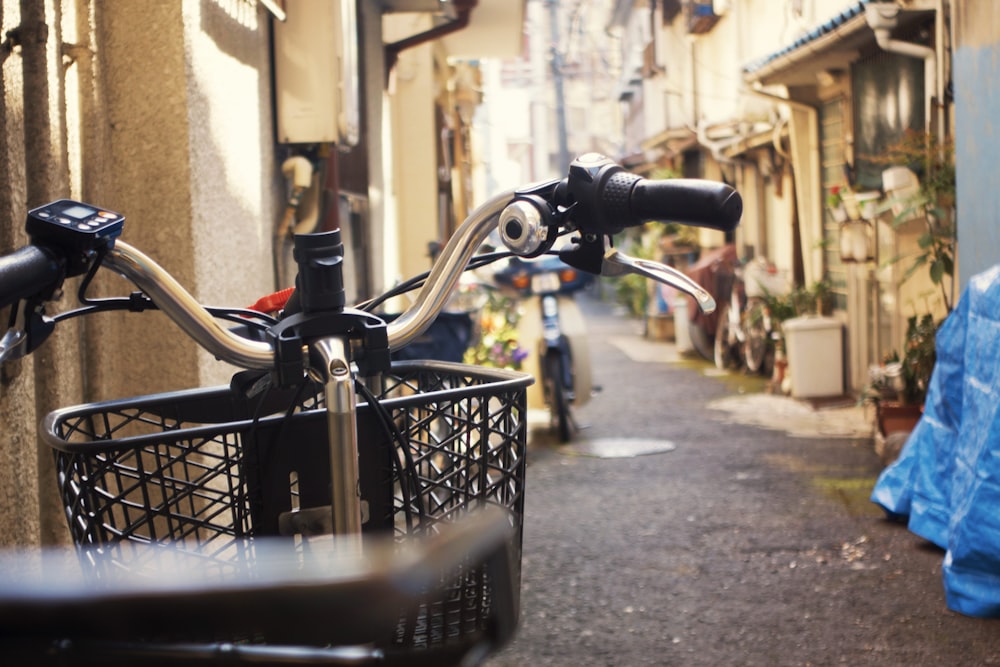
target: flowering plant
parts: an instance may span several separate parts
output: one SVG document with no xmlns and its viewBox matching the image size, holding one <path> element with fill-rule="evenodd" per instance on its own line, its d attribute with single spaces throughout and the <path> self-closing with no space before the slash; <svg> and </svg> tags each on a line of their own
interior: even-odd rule
<svg viewBox="0 0 1000 667">
<path fill-rule="evenodd" d="M 836 208 L 843 203 L 843 198 L 841 193 L 841 189 L 839 185 L 833 185 L 831 188 L 826 200 L 827 206 L 830 208 Z"/>
<path fill-rule="evenodd" d="M 471 364 L 520 370 L 524 361 L 528 355 L 528 351 L 521 347 L 518 338 L 517 324 L 520 316 L 516 302 L 510 298 L 491 291 L 488 300 L 481 313 L 479 321 L 479 337 L 477 342 L 466 351 L 464 362 Z"/>
</svg>

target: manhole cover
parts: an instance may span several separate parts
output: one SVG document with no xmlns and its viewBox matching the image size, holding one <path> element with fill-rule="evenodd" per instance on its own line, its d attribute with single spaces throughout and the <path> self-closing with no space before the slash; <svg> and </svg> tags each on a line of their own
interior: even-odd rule
<svg viewBox="0 0 1000 667">
<path fill-rule="evenodd" d="M 600 439 L 582 441 L 561 447 L 559 451 L 564 453 L 602 458 L 627 458 L 669 452 L 674 450 L 676 446 L 672 442 L 664 440 L 628 438 L 604 438 Z"/>
</svg>

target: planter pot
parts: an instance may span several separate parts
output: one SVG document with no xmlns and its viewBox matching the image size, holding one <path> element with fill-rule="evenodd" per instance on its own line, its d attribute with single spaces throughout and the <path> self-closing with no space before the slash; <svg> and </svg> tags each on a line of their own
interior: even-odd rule
<svg viewBox="0 0 1000 667">
<path fill-rule="evenodd" d="M 848 213 L 843 204 L 839 204 L 829 208 L 829 210 L 833 219 L 836 223 L 842 223 L 848 221 Z"/>
<path fill-rule="evenodd" d="M 855 197 L 859 210 L 861 219 L 871 220 L 877 217 L 878 211 L 878 202 L 881 197 L 881 193 L 877 191 L 856 193 Z"/>
<path fill-rule="evenodd" d="M 865 220 L 851 220 L 840 225 L 840 254 L 842 262 L 865 262 L 872 259 L 872 225 Z"/>
<path fill-rule="evenodd" d="M 675 341 L 675 316 L 672 314 L 659 314 L 647 316 L 646 325 L 647 336 L 651 339 L 657 341 Z"/>
<path fill-rule="evenodd" d="M 907 433 L 913 430 L 922 415 L 923 406 L 915 404 L 902 404 L 882 401 L 878 404 L 876 413 L 879 430 L 883 437 L 893 433 Z"/>
</svg>

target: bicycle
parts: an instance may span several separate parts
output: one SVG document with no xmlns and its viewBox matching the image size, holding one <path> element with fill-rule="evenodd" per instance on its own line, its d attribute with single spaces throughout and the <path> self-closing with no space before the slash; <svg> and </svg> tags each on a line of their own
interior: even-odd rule
<svg viewBox="0 0 1000 667">
<path fill-rule="evenodd" d="M 721 371 L 730 368 L 745 368 L 751 374 L 770 375 L 773 369 L 776 339 L 779 335 L 766 297 L 787 295 L 789 287 L 785 277 L 769 262 L 761 257 L 734 268 L 725 278 L 727 297 L 719 315 L 714 343 L 714 362 Z"/>
<path fill-rule="evenodd" d="M 666 218 L 727 230 L 738 224 L 743 204 L 734 189 L 709 181 L 641 179 L 602 156 L 590 153 L 574 160 L 567 177 L 499 194 L 475 210 L 445 246 L 430 272 L 354 308 L 346 308 L 340 273 L 344 254 L 338 231 L 296 236 L 297 286 L 287 301 L 249 309 L 206 309 L 151 259 L 120 239 L 124 216 L 89 204 L 63 200 L 29 211 L 26 227 L 32 244 L 0 259 L 0 307 L 12 305 L 12 326 L 0 342 L 0 361 L 34 352 L 62 320 L 108 309 L 160 310 L 209 352 L 242 368 L 229 385 L 58 409 L 43 421 L 42 437 L 55 451 L 59 488 L 81 568 L 57 594 L 36 580 L 6 577 L 0 586 L 0 654 L 49 659 L 56 664 L 139 660 L 321 664 L 474 664 L 508 640 L 517 624 L 526 448 L 525 374 L 442 362 L 390 362 L 390 352 L 416 339 L 434 320 L 465 269 L 514 255 L 531 258 L 548 252 L 562 232 L 577 235 L 557 254 L 566 264 L 596 274 L 638 273 L 689 292 L 706 309 L 715 308 L 711 296 L 683 274 L 661 264 L 626 257 L 609 243 L 626 226 Z M 142 290 L 127 297 L 95 300 L 85 294 L 94 275 L 102 267 L 124 275 Z M 48 316 L 45 303 L 71 276 L 81 276 L 79 309 Z M 373 312 L 391 295 L 417 287 L 421 290 L 410 308 L 388 324 Z M 472 257 L 495 226 L 508 251 Z"/>
</svg>

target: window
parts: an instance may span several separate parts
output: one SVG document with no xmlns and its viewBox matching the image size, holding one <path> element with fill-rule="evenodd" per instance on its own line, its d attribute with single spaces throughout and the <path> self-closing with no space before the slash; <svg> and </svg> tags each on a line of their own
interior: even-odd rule
<svg viewBox="0 0 1000 667">
<path fill-rule="evenodd" d="M 875 164 L 871 158 L 885 153 L 886 148 L 900 140 L 907 129 L 923 130 L 925 123 L 924 101 L 925 93 L 923 60 L 896 54 L 881 52 L 855 64 L 852 71 L 855 130 L 855 191 L 882 189 L 881 173 L 887 167 L 883 164 Z"/>
</svg>

